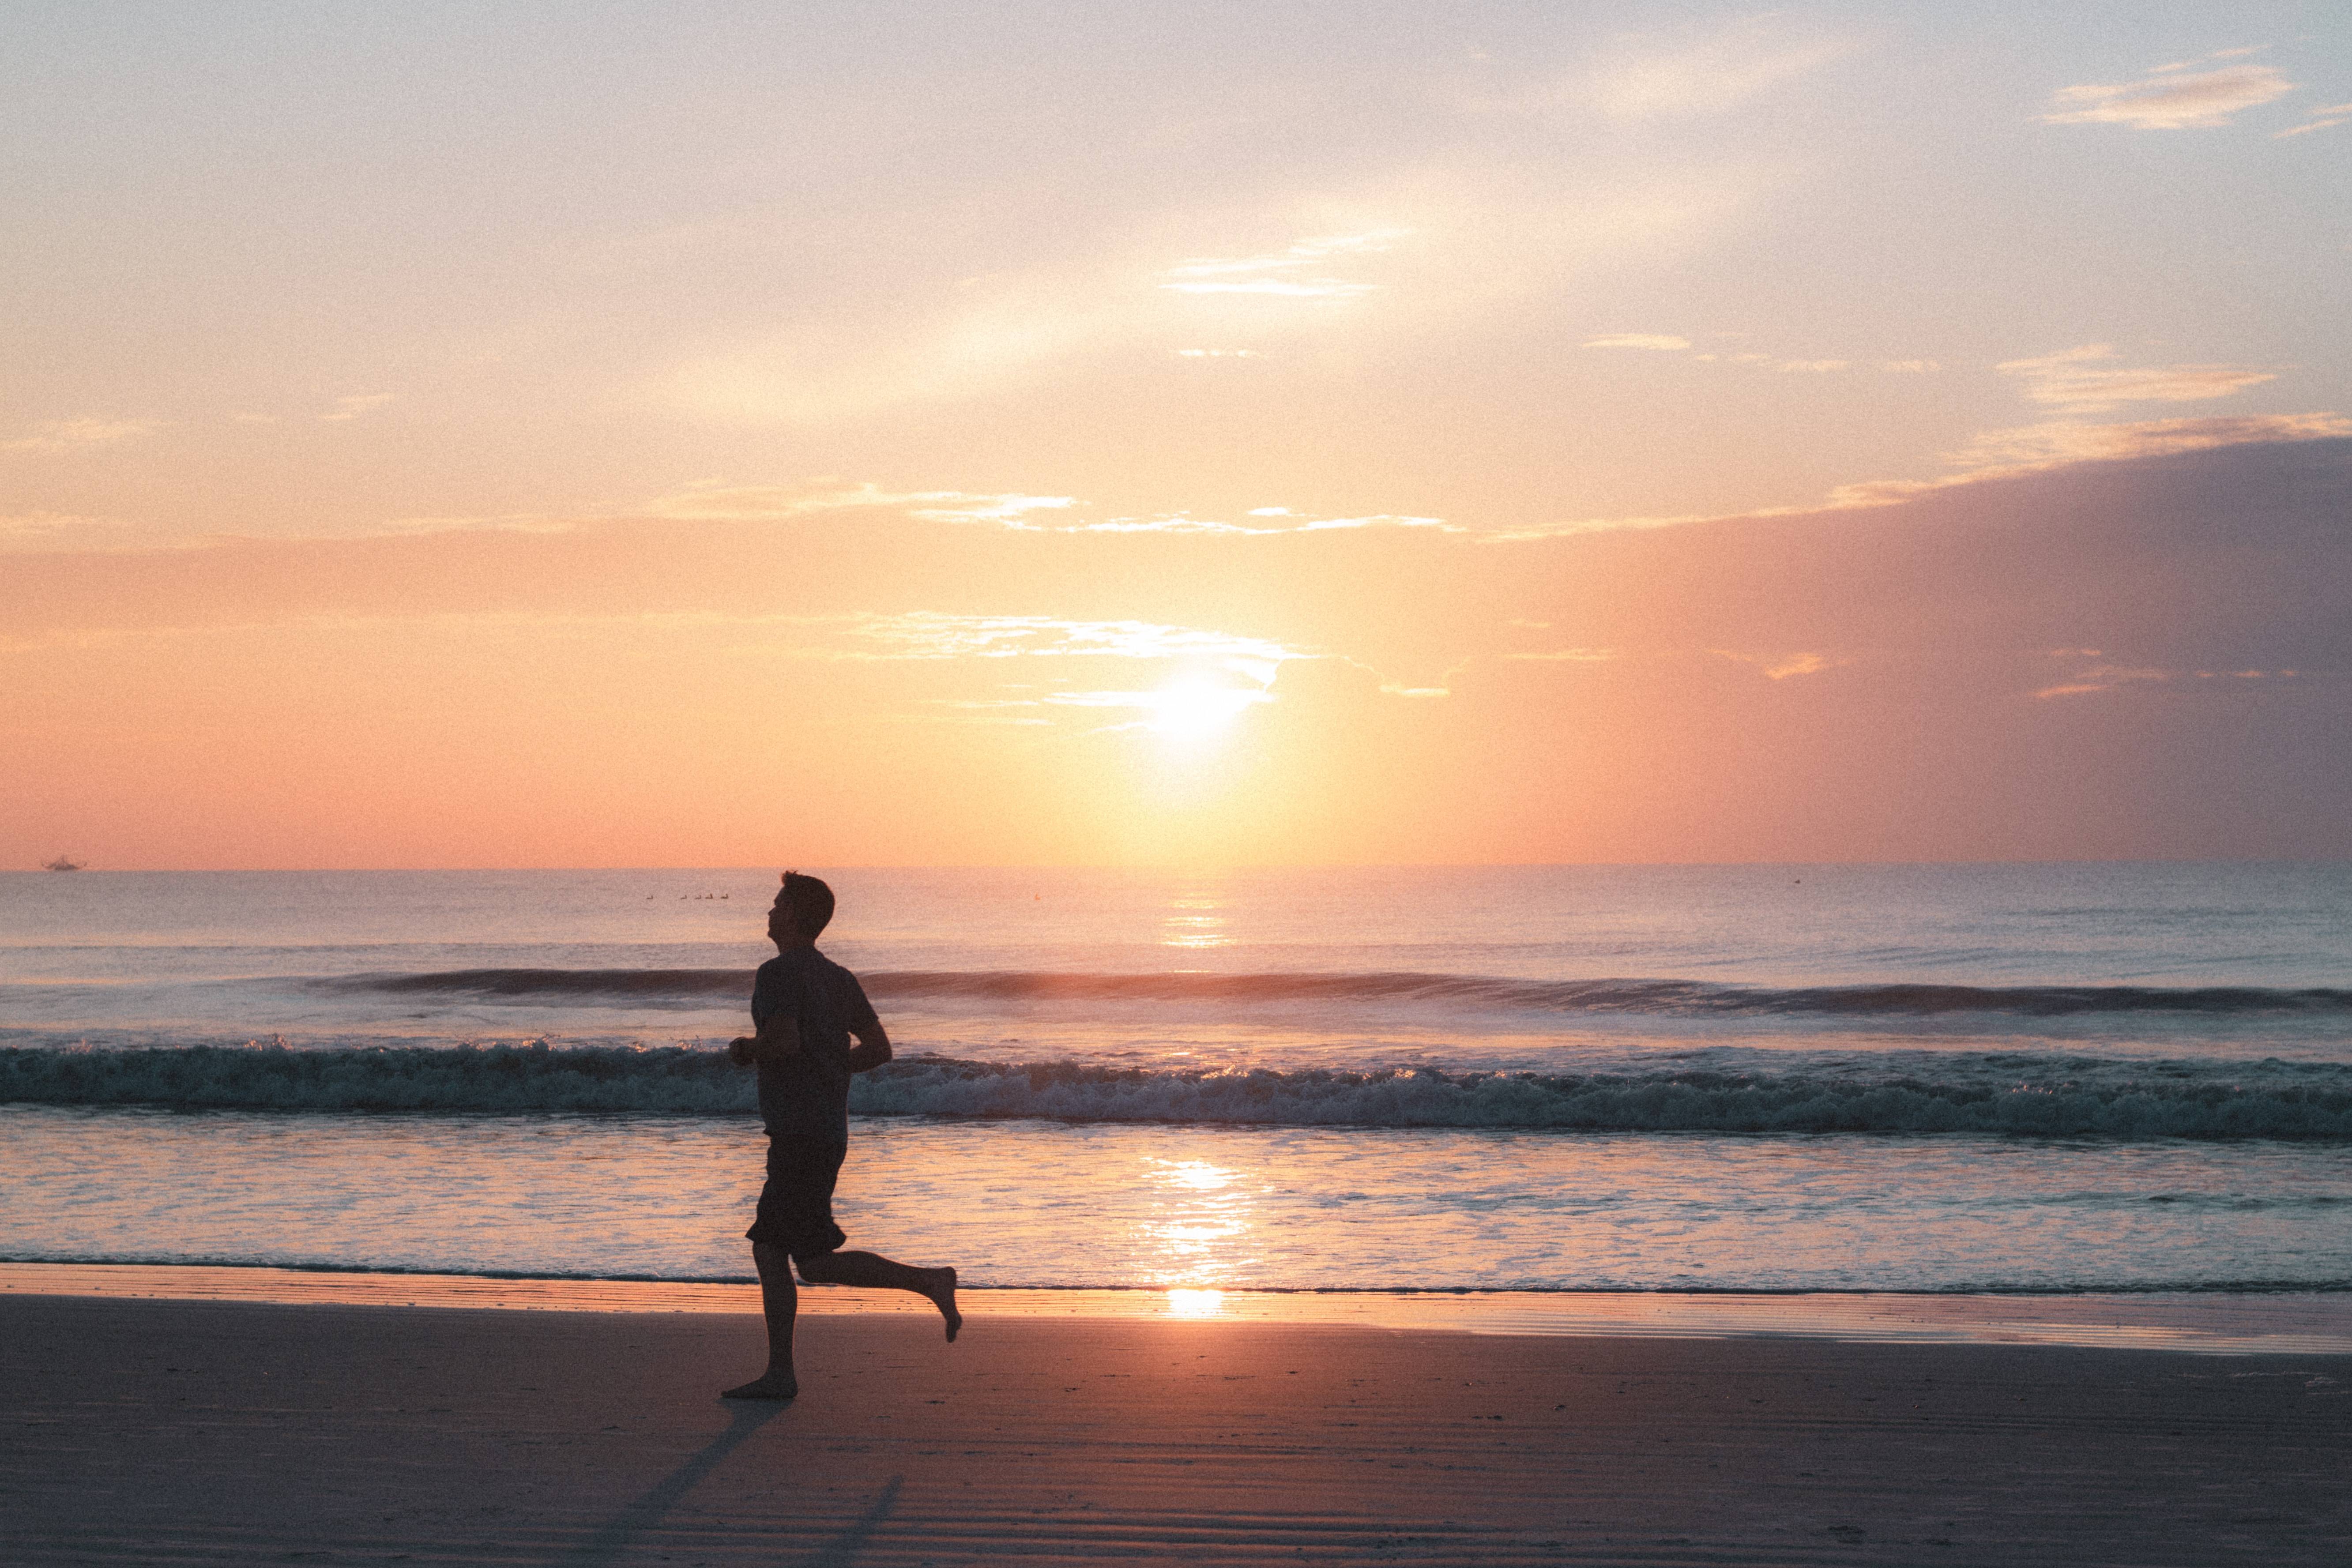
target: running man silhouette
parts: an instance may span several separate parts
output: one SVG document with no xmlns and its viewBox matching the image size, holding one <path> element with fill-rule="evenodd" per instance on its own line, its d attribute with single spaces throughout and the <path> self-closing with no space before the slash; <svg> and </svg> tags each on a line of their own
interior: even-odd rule
<svg viewBox="0 0 2352 1568">
<path fill-rule="evenodd" d="M 759 1103 L 769 1142 L 765 1182 L 749 1237 L 760 1281 L 769 1343 L 769 1366 L 760 1379 L 723 1392 L 726 1398 L 790 1400 L 798 1393 L 793 1353 L 797 1301 L 793 1266 L 806 1283 L 905 1289 L 932 1300 L 943 1317 L 947 1340 L 954 1342 L 961 1326 L 954 1268 L 916 1268 L 868 1252 L 839 1250 L 847 1239 L 832 1217 L 831 1199 L 847 1145 L 847 1100 L 850 1078 L 892 1058 L 887 1037 L 854 973 L 817 952 L 815 942 L 834 913 L 835 895 L 823 880 L 787 870 L 767 923 L 779 954 L 758 970 L 751 1005 L 755 1035 L 732 1040 L 729 1054 L 739 1066 L 757 1065 Z"/>
</svg>

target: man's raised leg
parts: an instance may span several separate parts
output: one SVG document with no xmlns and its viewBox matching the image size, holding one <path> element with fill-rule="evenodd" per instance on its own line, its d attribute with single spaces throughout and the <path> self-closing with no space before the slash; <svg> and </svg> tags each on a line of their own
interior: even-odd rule
<svg viewBox="0 0 2352 1568">
<path fill-rule="evenodd" d="M 797 1308 L 797 1293 L 790 1258 L 782 1249 L 763 1242 L 754 1242 L 752 1250 L 760 1281 L 769 1346 L 768 1370 L 756 1381 L 724 1391 L 722 1398 L 790 1400 L 798 1393 L 793 1365 L 793 1338 Z"/>
<path fill-rule="evenodd" d="M 835 1284 L 866 1288 L 898 1289 L 920 1295 L 932 1301 L 943 1318 L 947 1341 L 954 1342 L 963 1321 L 956 1301 L 957 1272 L 953 1268 L 920 1268 L 902 1264 L 868 1252 L 850 1251 L 809 1256 L 799 1260 L 800 1276 L 812 1284 Z"/>
</svg>

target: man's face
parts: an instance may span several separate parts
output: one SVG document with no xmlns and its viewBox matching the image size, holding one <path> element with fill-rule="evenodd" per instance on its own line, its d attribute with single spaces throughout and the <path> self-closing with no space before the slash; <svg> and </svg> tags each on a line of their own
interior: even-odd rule
<svg viewBox="0 0 2352 1568">
<path fill-rule="evenodd" d="M 780 893 L 771 910 L 768 919 L 768 934 L 772 942 L 784 943 L 793 939 L 796 933 L 796 925 L 790 909 Z"/>
</svg>

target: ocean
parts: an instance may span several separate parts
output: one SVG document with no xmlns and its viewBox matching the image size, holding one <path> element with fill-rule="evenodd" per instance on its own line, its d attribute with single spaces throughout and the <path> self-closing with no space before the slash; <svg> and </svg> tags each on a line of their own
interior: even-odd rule
<svg viewBox="0 0 2352 1568">
<path fill-rule="evenodd" d="M 1243 870 L 1238 872 L 830 869 L 841 910 L 822 946 L 865 978 L 898 1059 L 857 1081 L 838 1214 L 855 1246 L 960 1268 L 970 1286 L 1286 1290 L 2214 1291 L 2352 1289 L 2352 866 L 2107 864 Z M 607 1279 L 739 1280 L 761 1152 L 751 1081 L 720 1050 L 740 1031 L 775 870 L 0 874 L 0 1259 L 267 1266 Z"/>
</svg>

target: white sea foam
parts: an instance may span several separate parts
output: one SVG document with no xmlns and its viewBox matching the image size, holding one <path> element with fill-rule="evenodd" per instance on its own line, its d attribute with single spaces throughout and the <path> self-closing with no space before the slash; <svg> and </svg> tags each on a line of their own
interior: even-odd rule
<svg viewBox="0 0 2352 1568">
<path fill-rule="evenodd" d="M 1291 1126 L 1750 1132 L 1883 1132 L 2143 1138 L 2352 1140 L 2352 1067 L 2272 1062 L 2226 1069 L 2205 1064 L 1915 1054 L 1902 1073 L 1806 1071 L 1735 1074 L 1685 1070 L 1612 1074 L 1454 1072 L 1427 1068 L 1304 1070 L 1130 1068 L 1066 1060 L 1006 1063 L 914 1056 L 854 1080 L 851 1109 L 856 1115 Z M 0 1102 L 354 1111 L 593 1112 L 670 1116 L 749 1114 L 754 1108 L 753 1081 L 718 1051 L 683 1047 L 512 1047 L 298 1050 L 258 1046 L 118 1049 L 21 1047 L 0 1049 Z"/>
</svg>

